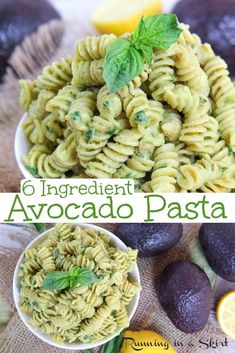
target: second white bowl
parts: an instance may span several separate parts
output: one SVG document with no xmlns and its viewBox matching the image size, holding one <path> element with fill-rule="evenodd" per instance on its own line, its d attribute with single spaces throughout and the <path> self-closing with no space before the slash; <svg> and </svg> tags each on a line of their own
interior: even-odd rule
<svg viewBox="0 0 235 353">
<path fill-rule="evenodd" d="M 31 332 L 35 334 L 39 338 L 45 342 L 53 346 L 60 348 L 72 350 L 82 350 L 94 348 L 104 344 L 119 334 L 119 333 L 114 334 L 109 336 L 102 340 L 98 341 L 94 343 L 87 344 L 83 343 L 67 343 L 59 344 L 55 342 L 48 336 L 44 333 L 29 323 L 29 317 L 21 312 L 19 305 L 20 298 L 19 287 L 19 273 L 21 264 L 24 258 L 24 252 L 20 258 L 18 262 L 14 273 L 13 284 L 13 295 L 15 304 L 18 312 L 21 319 Z M 115 247 L 119 248 L 123 250 L 127 250 L 126 245 L 116 236 L 112 233 L 103 228 L 90 224 L 76 224 L 83 228 L 90 228 L 96 231 L 101 231 L 105 232 L 110 236 L 111 240 L 111 245 Z M 127 309 L 129 320 L 131 320 L 137 308 L 139 300 L 140 293 L 135 295 L 132 301 L 127 307 Z M 38 236 L 28 245 L 26 249 L 38 245 L 47 238 L 48 233 L 54 228 L 51 228 Z M 130 274 L 131 279 L 132 278 L 140 284 L 140 277 L 139 272 L 137 264 L 134 269 Z"/>
</svg>

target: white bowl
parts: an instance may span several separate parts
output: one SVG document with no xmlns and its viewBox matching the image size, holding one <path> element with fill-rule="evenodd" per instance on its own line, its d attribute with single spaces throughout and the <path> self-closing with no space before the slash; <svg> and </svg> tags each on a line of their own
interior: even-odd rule
<svg viewBox="0 0 235 353">
<path fill-rule="evenodd" d="M 83 343 L 67 343 L 59 344 L 55 342 L 49 337 L 44 333 L 29 323 L 29 317 L 25 314 L 22 313 L 19 307 L 19 301 L 20 297 L 19 290 L 19 274 L 20 266 L 22 262 L 24 257 L 24 252 L 20 258 L 18 262 L 14 273 L 13 282 L 13 296 L 16 307 L 20 317 L 29 330 L 33 333 L 39 338 L 45 342 L 53 346 L 64 349 L 75 350 L 82 350 L 94 348 L 104 344 L 116 336 L 121 332 L 108 336 L 104 339 L 101 340 L 94 343 L 87 344 Z M 103 228 L 90 224 L 76 224 L 74 225 L 78 225 L 82 228 L 91 228 L 97 231 L 103 231 L 107 233 L 110 237 L 112 246 L 119 248 L 123 250 L 127 250 L 126 245 L 116 236 L 112 233 Z M 128 314 L 129 320 L 131 320 L 137 308 L 139 300 L 140 294 L 141 293 L 137 293 L 130 304 L 127 307 Z M 41 234 L 37 237 L 28 245 L 26 249 L 39 244 L 47 237 L 48 233 L 52 228 Z M 139 283 L 140 283 L 140 277 L 137 264 L 134 269 L 130 274 L 131 277 Z"/>
<path fill-rule="evenodd" d="M 23 129 L 23 123 L 27 117 L 27 113 L 25 113 L 22 117 L 18 124 L 15 135 L 14 147 L 15 155 L 16 160 L 19 168 L 25 179 L 35 179 L 35 177 L 28 171 L 23 162 L 23 156 L 27 155 L 28 152 L 31 146 L 30 142 L 28 141 Z"/>
</svg>

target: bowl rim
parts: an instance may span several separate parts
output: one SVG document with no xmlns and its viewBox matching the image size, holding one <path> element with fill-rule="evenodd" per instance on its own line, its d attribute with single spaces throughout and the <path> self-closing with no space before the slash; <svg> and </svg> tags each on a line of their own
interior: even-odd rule
<svg viewBox="0 0 235 353">
<path fill-rule="evenodd" d="M 40 339 L 46 343 L 52 346 L 63 349 L 72 350 L 82 350 L 95 348 L 100 346 L 106 343 L 115 337 L 119 335 L 122 329 L 118 332 L 103 339 L 94 343 L 66 343 L 60 344 L 55 342 L 51 339 L 44 333 L 32 325 L 28 321 L 28 316 L 22 313 L 19 307 L 19 299 L 20 295 L 18 287 L 19 279 L 19 274 L 20 266 L 23 260 L 24 256 L 25 250 L 43 241 L 47 236 L 50 231 L 54 229 L 54 226 L 53 226 L 37 236 L 29 243 L 22 253 L 17 263 L 14 271 L 13 282 L 13 297 L 16 308 L 21 320 L 32 333 Z M 115 242 L 115 247 L 125 250 L 128 248 L 122 240 L 118 238 L 115 234 L 99 226 L 93 224 L 85 223 L 72 223 L 73 225 L 78 226 L 82 228 L 89 228 L 93 229 L 97 231 L 101 231 L 105 232 L 110 236 L 111 240 Z M 138 307 L 140 296 L 140 292 L 138 292 L 133 299 L 131 303 L 131 307 L 128 311 L 128 316 L 130 322 L 133 317 Z M 139 270 L 137 263 L 131 273 L 131 277 L 135 279 L 140 285 L 141 283 Z"/>
<path fill-rule="evenodd" d="M 22 147 L 23 145 L 28 146 L 28 150 L 29 150 L 31 145 L 29 141 L 27 139 L 24 133 L 23 128 L 23 124 L 26 119 L 28 115 L 26 112 L 25 112 L 20 119 L 17 125 L 14 138 L 14 152 L 16 161 L 19 169 L 25 179 L 37 179 L 28 171 L 23 162 L 23 158 Z"/>
</svg>

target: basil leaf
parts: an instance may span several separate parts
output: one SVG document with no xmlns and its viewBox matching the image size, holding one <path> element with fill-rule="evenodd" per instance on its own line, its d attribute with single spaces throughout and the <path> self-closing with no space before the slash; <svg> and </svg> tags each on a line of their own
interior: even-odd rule
<svg viewBox="0 0 235 353">
<path fill-rule="evenodd" d="M 221 167 L 220 170 L 221 174 L 224 175 L 228 169 L 228 167 Z"/>
<path fill-rule="evenodd" d="M 109 46 L 104 62 L 104 79 L 108 87 L 109 92 L 112 93 L 122 88 L 126 84 L 127 84 L 142 72 L 144 67 L 144 61 L 151 65 L 153 54 L 153 48 L 156 48 L 164 50 L 170 47 L 178 38 L 182 31 L 179 27 L 176 15 L 170 14 L 158 14 L 147 17 L 146 19 L 142 18 L 138 26 L 130 38 L 120 38 L 116 40 Z"/>
<path fill-rule="evenodd" d="M 79 111 L 75 111 L 77 112 L 73 112 L 71 116 L 71 119 L 75 121 L 81 121 L 81 115 Z"/>
<path fill-rule="evenodd" d="M 36 229 L 39 233 L 41 233 L 45 231 L 45 223 L 34 223 L 34 225 Z"/>
<path fill-rule="evenodd" d="M 27 166 L 26 167 L 26 168 L 33 176 L 38 177 L 39 177 L 38 168 L 37 167 Z"/>
<path fill-rule="evenodd" d="M 94 272 L 87 268 L 79 268 L 75 267 L 67 271 L 60 271 L 48 273 L 45 278 L 41 287 L 41 289 L 54 291 L 52 290 L 61 290 L 69 287 L 71 289 L 75 287 L 79 284 L 83 286 L 85 286 L 89 285 L 98 281 L 99 279 Z"/>
<path fill-rule="evenodd" d="M 81 268 L 80 270 L 79 268 L 78 277 L 77 275 L 78 283 L 81 285 L 86 286 L 94 283 L 98 281 L 99 279 L 94 272 L 87 268 Z"/>
<path fill-rule="evenodd" d="M 130 40 L 123 38 L 119 38 L 109 46 L 105 59 L 104 66 L 104 78 L 107 84 L 109 92 L 112 93 L 122 88 L 126 84 L 128 83 L 137 76 L 143 71 L 144 63 L 144 59 L 140 52 L 133 46 L 131 46 Z"/>
<path fill-rule="evenodd" d="M 153 51 L 151 47 L 147 45 L 143 44 L 142 43 L 139 47 L 139 49 L 142 53 L 142 54 L 149 65 L 153 62 Z"/>
<path fill-rule="evenodd" d="M 188 259 L 200 267 L 207 275 L 210 281 L 211 285 L 213 289 L 215 288 L 217 279 L 218 277 L 212 269 L 209 264 L 205 256 L 201 245 L 198 237 L 196 237 L 192 242 L 189 249 L 188 254 Z"/>
<path fill-rule="evenodd" d="M 114 338 L 110 341 L 104 345 L 101 351 L 101 353 L 119 353 L 120 351 L 123 340 L 123 331 L 120 335 Z"/>
<path fill-rule="evenodd" d="M 141 42 L 145 36 L 146 28 L 144 18 L 142 17 L 140 22 L 139 22 L 138 26 L 135 30 L 131 37 L 131 42 L 134 46 L 135 45 Z"/>
<path fill-rule="evenodd" d="M 173 43 L 175 43 L 179 36 L 182 31 L 179 27 L 178 24 L 177 16 L 173 14 L 160 14 L 156 15 L 153 15 L 146 18 L 145 21 L 146 30 L 145 35 L 144 42 L 150 46 L 164 50 L 168 49 Z"/>
<path fill-rule="evenodd" d="M 51 290 L 49 291 L 57 290 L 61 290 L 67 288 L 69 284 L 68 272 L 63 272 L 57 271 L 59 272 L 54 272 L 48 273 L 44 279 L 43 283 L 41 287 L 42 290 Z"/>
</svg>

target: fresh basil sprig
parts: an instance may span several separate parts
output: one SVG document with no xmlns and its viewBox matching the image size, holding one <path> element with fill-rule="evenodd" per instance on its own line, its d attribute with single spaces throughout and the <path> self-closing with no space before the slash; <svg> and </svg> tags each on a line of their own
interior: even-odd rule
<svg viewBox="0 0 235 353">
<path fill-rule="evenodd" d="M 61 290 L 66 288 L 70 288 L 70 289 L 74 288 L 78 284 L 85 286 L 89 285 L 98 281 L 99 279 L 94 272 L 87 268 L 79 268 L 75 267 L 68 271 L 60 271 L 48 273 L 44 279 L 41 289 L 53 291 L 54 290 Z"/>
<path fill-rule="evenodd" d="M 104 63 L 104 78 L 107 84 L 110 94 L 120 89 L 141 73 L 143 70 L 145 61 L 149 64 L 151 64 L 153 57 L 153 49 L 156 48 L 165 50 L 177 40 L 182 30 L 179 27 L 176 15 L 172 14 L 156 14 L 158 15 L 153 15 L 146 18 L 142 18 L 138 26 L 130 38 L 119 38 L 110 45 L 107 52 Z"/>
<path fill-rule="evenodd" d="M 40 233 L 44 232 L 46 227 L 45 228 L 45 223 L 34 223 L 34 225 L 37 231 Z"/>
<path fill-rule="evenodd" d="M 101 353 L 119 353 L 121 349 L 121 346 L 124 338 L 124 334 L 123 331 L 120 335 L 114 338 L 104 345 L 101 351 Z"/>
</svg>

